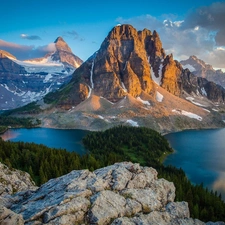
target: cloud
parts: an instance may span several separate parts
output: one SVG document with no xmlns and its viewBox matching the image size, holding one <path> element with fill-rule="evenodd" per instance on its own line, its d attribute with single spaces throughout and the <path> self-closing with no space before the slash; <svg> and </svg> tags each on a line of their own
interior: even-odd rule
<svg viewBox="0 0 225 225">
<path fill-rule="evenodd" d="M 39 36 L 35 35 L 32 35 L 22 34 L 19 36 L 23 39 L 32 40 L 42 40 Z"/>
<path fill-rule="evenodd" d="M 72 31 L 68 31 L 64 32 L 64 35 L 62 36 L 68 36 L 74 39 L 75 40 L 83 41 L 86 39 L 82 37 L 76 32 L 78 31 L 72 30 Z"/>
<path fill-rule="evenodd" d="M 4 41 L 5 40 L 0 40 L 0 49 L 4 50 L 10 53 L 20 60 L 24 60 L 29 59 L 42 57 L 46 55 L 48 53 L 53 52 L 57 49 L 55 49 L 55 45 L 54 43 L 50 43 L 49 45 L 40 46 L 36 47 L 33 45 L 21 45 Z"/>
<path fill-rule="evenodd" d="M 225 28 L 224 24 L 225 18 L 225 3 L 215 3 L 210 6 L 201 7 L 193 11 L 186 15 L 183 20 L 175 21 L 175 18 L 170 15 L 166 18 L 167 14 L 160 17 L 165 19 L 164 20 L 154 17 L 150 15 L 144 15 L 132 18 L 124 19 L 126 18 L 118 18 L 116 22 L 123 24 L 129 24 L 133 25 L 136 29 L 141 30 L 146 28 L 152 31 L 155 30 L 159 33 L 163 46 L 167 54 L 173 53 L 175 59 L 181 60 L 189 58 L 189 56 L 194 55 L 217 68 L 225 68 L 225 49 L 219 48 L 220 47 L 225 46 Z"/>
<path fill-rule="evenodd" d="M 216 2 L 209 6 L 207 6 L 201 7 L 190 13 L 189 14 L 185 20 L 185 22 L 183 25 L 183 29 L 193 28 L 197 26 L 199 26 L 205 29 L 210 33 L 210 32 L 214 32 L 215 38 L 215 42 L 217 46 L 224 45 L 225 47 L 225 37 L 224 39 L 225 33 L 225 28 L 224 24 L 225 18 L 225 2 Z"/>
</svg>

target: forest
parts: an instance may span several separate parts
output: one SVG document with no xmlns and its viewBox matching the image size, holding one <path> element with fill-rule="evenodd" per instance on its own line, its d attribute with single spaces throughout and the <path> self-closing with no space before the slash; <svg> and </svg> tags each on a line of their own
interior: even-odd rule
<svg viewBox="0 0 225 225">
<path fill-rule="evenodd" d="M 43 145 L 31 143 L 17 142 L 12 142 L 0 140 L 0 161 L 10 167 L 26 171 L 29 173 L 38 186 L 53 178 L 58 177 L 73 170 L 88 169 L 92 171 L 98 168 L 122 161 L 130 161 L 139 163 L 143 166 L 151 166 L 157 169 L 159 176 L 175 183 L 176 189 L 176 201 L 187 201 L 191 212 L 191 217 L 198 218 L 203 221 L 220 221 L 225 219 L 225 203 L 221 200 L 221 195 L 216 192 L 210 191 L 202 185 L 193 185 L 187 178 L 183 170 L 170 166 L 165 167 L 161 162 L 161 158 L 165 155 L 173 151 L 170 147 L 166 139 L 157 132 L 148 128 L 118 126 L 105 131 L 92 132 L 83 138 L 83 144 L 87 150 L 87 154 L 81 156 L 74 152 L 70 152 L 60 149 L 49 148 Z"/>
</svg>

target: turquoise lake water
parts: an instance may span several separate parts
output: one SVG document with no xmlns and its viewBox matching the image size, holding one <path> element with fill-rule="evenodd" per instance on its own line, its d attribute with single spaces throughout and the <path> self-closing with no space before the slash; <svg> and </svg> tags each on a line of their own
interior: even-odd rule
<svg viewBox="0 0 225 225">
<path fill-rule="evenodd" d="M 203 182 L 205 187 L 206 186 L 211 189 L 216 190 L 222 194 L 225 200 L 225 129 L 214 129 L 210 130 L 191 130 L 174 133 L 169 134 L 165 136 L 174 150 L 175 150 L 175 153 L 168 156 L 164 162 L 165 166 L 171 164 L 178 168 L 182 168 L 191 182 L 199 184 Z"/>
<path fill-rule="evenodd" d="M 39 144 L 43 144 L 49 147 L 65 149 L 69 151 L 74 151 L 80 154 L 84 154 L 85 150 L 82 144 L 82 139 L 85 135 L 89 133 L 89 131 L 74 129 L 69 130 L 61 129 L 38 128 L 35 128 L 29 129 L 22 128 L 20 129 L 10 129 L 2 135 L 1 135 L 4 140 L 8 140 L 16 142 L 17 141 L 29 142 L 33 142 Z"/>
</svg>

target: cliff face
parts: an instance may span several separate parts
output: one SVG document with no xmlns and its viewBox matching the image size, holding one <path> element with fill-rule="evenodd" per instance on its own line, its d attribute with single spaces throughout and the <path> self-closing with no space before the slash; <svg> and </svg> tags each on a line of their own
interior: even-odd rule
<svg viewBox="0 0 225 225">
<path fill-rule="evenodd" d="M 164 179 L 158 179 L 156 170 L 152 168 L 142 167 L 137 164 L 126 163 L 119 163 L 91 172 L 87 170 L 75 171 L 63 176 L 49 181 L 43 185 L 36 191 L 19 192 L 15 195 L 5 199 L 5 203 L 1 205 L 2 209 L 0 212 L 0 220 L 3 216 L 3 213 L 12 215 L 11 220 L 7 217 L 3 218 L 2 222 L 8 220 L 9 224 L 14 224 L 15 218 L 23 224 L 39 224 L 59 225 L 86 224 L 114 224 L 141 224 L 145 225 L 150 224 L 170 224 L 176 225 L 187 224 L 203 225 L 203 222 L 190 218 L 188 206 L 186 202 L 174 202 L 175 194 L 175 188 L 173 184 Z M 9 209 L 6 209 L 6 204 Z"/>
<path fill-rule="evenodd" d="M 164 89 L 173 94 L 177 96 L 181 97 L 182 86 L 181 85 L 182 82 L 181 81 L 182 68 L 177 61 L 174 61 L 172 55 L 168 55 L 164 61 L 164 65 L 163 67 L 161 85 Z"/>
</svg>

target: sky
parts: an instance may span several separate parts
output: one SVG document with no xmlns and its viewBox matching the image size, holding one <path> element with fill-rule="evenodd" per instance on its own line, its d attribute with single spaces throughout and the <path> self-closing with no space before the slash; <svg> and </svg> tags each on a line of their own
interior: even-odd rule
<svg viewBox="0 0 225 225">
<path fill-rule="evenodd" d="M 194 55 L 217 68 L 223 68 L 225 71 L 225 1 L 199 0 L 159 0 L 155 1 L 147 0 L 116 0 L 110 1 L 86 0 L 84 1 L 76 0 L 1 0 L 0 27 L 0 48 L 9 52 L 22 60 L 32 58 L 42 57 L 50 51 L 54 50 L 53 43 L 57 37 L 61 36 L 68 44 L 74 53 L 84 61 L 100 48 L 101 44 L 112 28 L 118 24 L 130 24 L 138 30 L 142 30 L 146 28 L 152 31 L 155 30 L 159 33 L 164 48 L 167 54 L 173 53 L 175 59 L 180 60 L 187 59 L 189 56 Z"/>
</svg>

